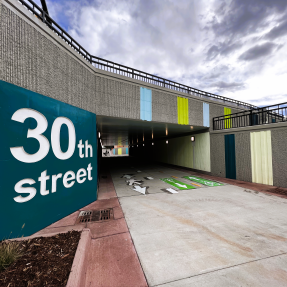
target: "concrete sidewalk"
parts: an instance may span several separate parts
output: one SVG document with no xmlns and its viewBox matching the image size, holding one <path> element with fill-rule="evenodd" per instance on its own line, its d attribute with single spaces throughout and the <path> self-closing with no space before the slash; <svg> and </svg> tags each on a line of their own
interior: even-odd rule
<svg viewBox="0 0 287 287">
<path fill-rule="evenodd" d="M 178 194 L 169 194 L 161 191 L 169 185 L 158 179 L 165 177 L 174 177 L 183 182 L 188 182 L 180 177 L 196 173 L 159 166 L 137 165 L 136 167 L 125 167 L 112 169 L 112 175 L 116 191 L 149 286 L 287 286 L 287 222 L 287 199 L 269 195 L 259 192 L 225 183 L 221 186 L 213 187 L 205 187 L 189 190 L 177 190 Z M 121 177 L 125 173 L 134 174 L 134 178 L 140 180 L 147 176 L 155 178 L 142 184 L 149 186 L 149 194 L 145 196 L 129 188 Z M 222 181 L 222 178 L 213 178 L 213 180 Z M 245 184 L 250 188 L 250 182 Z M 206 178 L 210 176 L 201 175 Z"/>
</svg>

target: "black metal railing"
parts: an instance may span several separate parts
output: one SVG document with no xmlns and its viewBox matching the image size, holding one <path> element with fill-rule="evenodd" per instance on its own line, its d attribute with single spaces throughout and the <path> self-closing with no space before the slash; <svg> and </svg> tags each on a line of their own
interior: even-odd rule
<svg viewBox="0 0 287 287">
<path fill-rule="evenodd" d="M 89 62 L 95 67 L 103 70 L 111 72 L 156 85 L 177 91 L 187 93 L 188 95 L 192 95 L 217 101 L 224 102 L 245 108 L 250 109 L 257 108 L 253 105 L 221 96 L 203 91 L 160 77 L 135 69 L 119 64 L 94 56 L 90 54 L 75 40 L 62 28 L 41 8 L 37 4 L 31 0 L 16 0 L 20 3 L 41 20 L 60 37 L 71 47 L 85 59 Z"/>
<path fill-rule="evenodd" d="M 274 123 L 283 122 L 287 121 L 287 102 L 284 103 L 263 107 L 227 115 L 216 117 L 213 118 L 213 130 L 221 130 L 225 129 L 242 127 L 259 125 L 266 124 Z"/>
</svg>

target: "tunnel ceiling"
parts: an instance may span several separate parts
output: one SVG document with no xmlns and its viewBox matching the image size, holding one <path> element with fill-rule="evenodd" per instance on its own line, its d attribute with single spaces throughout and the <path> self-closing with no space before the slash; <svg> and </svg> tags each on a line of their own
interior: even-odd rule
<svg viewBox="0 0 287 287">
<path fill-rule="evenodd" d="M 97 116 L 97 129 L 100 134 L 102 141 L 102 146 L 126 145 L 130 145 L 147 141 L 155 140 L 164 138 L 168 138 L 187 135 L 200 130 L 206 130 L 206 127 L 185 125 L 171 124 L 138 120 L 132 120 L 128 119 L 118 118 L 103 116 Z"/>
</svg>

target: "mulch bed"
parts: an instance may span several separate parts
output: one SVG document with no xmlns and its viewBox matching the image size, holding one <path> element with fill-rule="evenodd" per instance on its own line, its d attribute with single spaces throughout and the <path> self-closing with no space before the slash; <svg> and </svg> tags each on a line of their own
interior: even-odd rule
<svg viewBox="0 0 287 287">
<path fill-rule="evenodd" d="M 81 233 L 77 231 L 69 231 L 71 232 L 59 234 L 51 237 L 41 237 L 30 239 L 31 240 L 19 241 L 22 246 L 21 251 L 23 255 L 0 274 L 0 286 L 10 287 L 35 286 L 66 286 L 80 237 Z"/>
</svg>

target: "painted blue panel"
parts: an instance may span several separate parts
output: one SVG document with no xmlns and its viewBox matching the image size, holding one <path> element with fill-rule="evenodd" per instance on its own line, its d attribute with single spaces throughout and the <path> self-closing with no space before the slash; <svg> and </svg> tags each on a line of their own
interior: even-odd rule
<svg viewBox="0 0 287 287">
<path fill-rule="evenodd" d="M 5 82 L 0 81 L 0 129 L 1 133 L 0 154 L 0 241 L 4 237 L 16 238 L 23 235 L 28 236 L 83 207 L 97 199 L 97 142 L 96 115 L 92 113 L 56 100 Z M 55 120 L 69 119 L 75 129 L 76 142 L 74 152 L 66 159 L 60 159 L 54 151 L 58 141 L 51 143 L 52 127 Z M 31 155 L 36 154 L 40 147 L 38 140 L 34 138 L 27 138 L 27 130 L 35 130 L 36 127 L 43 128 L 42 134 L 46 139 L 44 140 L 48 152 L 34 162 L 28 162 L 24 159 L 13 155 L 10 148 L 23 147 L 24 151 Z M 53 131 L 53 140 L 59 134 L 60 148 L 65 154 L 71 141 L 67 127 L 64 123 L 57 132 Z M 26 111 L 25 121 L 12 120 L 12 116 Z M 52 175 L 59 175 L 59 178 L 54 185 L 54 192 L 52 192 Z M 75 176 L 81 168 L 80 174 L 85 174 L 81 179 L 86 178 L 83 182 Z M 65 175 L 72 178 L 68 183 L 74 183 L 69 187 L 64 180 Z M 35 114 L 42 118 L 43 122 L 38 122 L 31 116 Z M 83 148 L 77 148 L 81 139 Z M 31 179 L 29 183 L 21 183 L 21 181 Z M 23 190 L 17 189 L 16 185 L 22 186 Z M 69 176 L 67 171 L 72 171 Z M 84 151 L 87 150 L 87 158 Z M 92 169 L 88 170 L 89 164 Z"/>
<path fill-rule="evenodd" d="M 146 88 L 140 87 L 140 119 L 150 121 L 152 120 L 152 92 L 151 90 Z"/>
<path fill-rule="evenodd" d="M 115 147 L 113 150 L 113 154 L 115 155 Z"/>
<path fill-rule="evenodd" d="M 205 103 L 203 103 L 203 126 L 208 127 L 210 126 L 209 113 L 209 104 Z"/>
<path fill-rule="evenodd" d="M 126 148 L 126 154 L 128 154 L 128 148 Z"/>
</svg>

